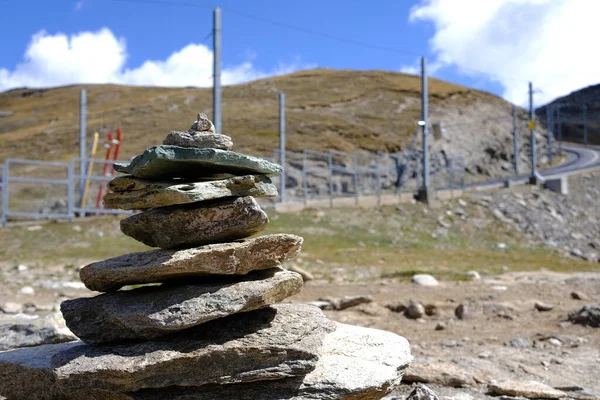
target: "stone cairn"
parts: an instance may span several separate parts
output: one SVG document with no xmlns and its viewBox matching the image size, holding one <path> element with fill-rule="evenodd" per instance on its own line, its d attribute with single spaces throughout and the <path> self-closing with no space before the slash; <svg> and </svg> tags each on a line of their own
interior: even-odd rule
<svg viewBox="0 0 600 400">
<path fill-rule="evenodd" d="M 141 211 L 121 221 L 121 232 L 149 246 L 161 248 L 145 252 L 128 254 L 83 266 L 79 277 L 89 289 L 105 293 L 95 296 L 64 301 L 60 307 L 68 327 L 81 341 L 0 352 L 0 394 L 9 399 L 187 399 L 379 399 L 398 385 L 412 358 L 407 340 L 392 333 L 337 323 L 327 319 L 317 307 L 296 302 L 278 303 L 302 290 L 302 276 L 280 266 L 299 252 L 304 239 L 291 234 L 275 234 L 248 238 L 266 228 L 269 220 L 254 198 L 278 195 L 269 177 L 280 173 L 281 167 L 266 160 L 232 152 L 232 138 L 215 132 L 212 122 L 201 113 L 188 132 L 171 131 L 161 145 L 148 148 L 128 164 L 115 164 L 115 170 L 126 174 L 109 182 L 110 191 L 104 198 L 105 207 Z"/>
</svg>

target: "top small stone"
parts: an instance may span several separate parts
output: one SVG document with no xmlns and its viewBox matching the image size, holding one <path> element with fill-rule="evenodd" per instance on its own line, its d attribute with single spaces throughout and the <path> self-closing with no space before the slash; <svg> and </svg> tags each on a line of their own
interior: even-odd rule
<svg viewBox="0 0 600 400">
<path fill-rule="evenodd" d="M 216 131 L 212 121 L 210 121 L 206 115 L 202 113 L 198 113 L 197 120 L 194 122 L 189 130 L 190 133 L 195 132 L 204 132 L 215 133 Z"/>
</svg>

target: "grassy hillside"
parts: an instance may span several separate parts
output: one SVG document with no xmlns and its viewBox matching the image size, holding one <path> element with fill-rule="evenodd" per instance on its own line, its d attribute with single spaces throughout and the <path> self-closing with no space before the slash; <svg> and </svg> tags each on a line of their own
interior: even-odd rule
<svg viewBox="0 0 600 400">
<path fill-rule="evenodd" d="M 278 91 L 286 92 L 286 116 L 289 150 L 307 149 L 352 151 L 358 149 L 396 151 L 402 149 L 413 135 L 420 112 L 420 78 L 406 74 L 378 71 L 359 71 L 318 69 L 226 87 L 223 91 L 223 133 L 234 138 L 234 150 L 264 155 L 269 154 L 278 142 Z M 65 160 L 78 154 L 78 119 L 79 93 L 82 88 L 87 89 L 88 117 L 88 138 L 97 130 L 121 127 L 124 133 L 122 159 L 134 155 L 149 146 L 159 144 L 170 130 L 187 130 L 199 111 L 212 116 L 212 92 L 210 88 L 177 88 L 133 87 L 114 85 L 79 85 L 42 90 L 21 89 L 0 93 L 0 110 L 13 111 L 12 115 L 0 118 L 0 161 L 7 157 Z M 459 115 L 473 104 L 481 104 L 508 116 L 509 105 L 497 96 L 430 78 L 432 118 L 449 113 Z"/>
</svg>

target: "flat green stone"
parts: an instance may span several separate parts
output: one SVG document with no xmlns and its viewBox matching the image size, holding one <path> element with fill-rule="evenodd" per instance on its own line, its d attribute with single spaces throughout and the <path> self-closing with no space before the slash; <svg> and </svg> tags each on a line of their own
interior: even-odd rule
<svg viewBox="0 0 600 400">
<path fill-rule="evenodd" d="M 281 166 L 263 159 L 230 151 L 215 149 L 188 148 L 166 145 L 161 145 L 147 148 L 143 154 L 136 156 L 129 164 L 117 163 L 113 166 L 116 171 L 142 178 L 151 179 L 173 179 L 177 178 L 190 179 L 211 177 L 218 178 L 251 174 L 278 175 L 282 170 Z"/>
</svg>

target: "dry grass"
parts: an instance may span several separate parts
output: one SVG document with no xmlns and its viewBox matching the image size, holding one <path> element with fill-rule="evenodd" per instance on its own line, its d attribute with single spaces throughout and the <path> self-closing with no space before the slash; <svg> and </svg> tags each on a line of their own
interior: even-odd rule
<svg viewBox="0 0 600 400">
<path fill-rule="evenodd" d="M 277 144 L 278 130 L 278 90 L 286 93 L 286 116 L 289 150 L 303 149 L 352 151 L 357 149 L 394 151 L 402 149 L 413 135 L 416 122 L 419 118 L 420 79 L 416 76 L 382 71 L 359 71 L 318 69 L 299 72 L 284 76 L 260 80 L 241 85 L 228 86 L 223 89 L 223 133 L 234 137 L 234 150 L 267 156 Z M 78 154 L 78 110 L 80 89 L 87 88 L 88 118 L 88 135 L 103 128 L 114 129 L 119 125 L 125 133 L 121 159 L 137 154 L 147 147 L 158 144 L 171 129 L 187 130 L 198 111 L 212 115 L 212 89 L 182 88 L 131 87 L 113 85 L 82 85 L 43 90 L 21 89 L 0 93 L 0 110 L 14 110 L 14 115 L 0 119 L 0 161 L 9 156 L 39 159 L 66 160 Z M 503 113 L 507 103 L 493 95 L 434 79 L 430 79 L 431 107 L 457 109 L 476 103 L 496 104 Z"/>
<path fill-rule="evenodd" d="M 447 235 L 434 238 L 430 235 L 438 228 L 437 218 L 445 209 L 427 209 L 420 205 L 403 204 L 401 212 L 391 205 L 375 209 L 347 208 L 303 211 L 295 214 L 269 214 L 271 222 L 265 233 L 293 233 L 304 237 L 305 241 L 300 258 L 306 266 L 320 276 L 334 278 L 340 267 L 348 274 L 348 279 L 377 278 L 381 276 L 404 278 L 416 271 L 431 272 L 445 279 L 459 279 L 465 271 L 474 269 L 487 274 L 499 273 L 507 268 L 511 270 L 540 270 L 573 271 L 594 270 L 595 264 L 573 259 L 567 259 L 547 249 L 527 247 L 525 236 L 496 221 L 490 213 L 474 205 L 465 208 L 469 213 L 491 221 L 485 228 L 475 227 L 472 222 L 455 219 Z M 0 230 L 0 260 L 7 264 L 24 263 L 32 267 L 77 266 L 130 252 L 149 250 L 149 248 L 122 234 L 119 229 L 119 217 L 99 217 L 79 220 L 74 223 L 49 223 L 33 230 L 26 226 Z M 500 249 L 497 243 L 506 243 L 506 249 Z M 449 222 L 454 218 L 446 216 Z"/>
</svg>

